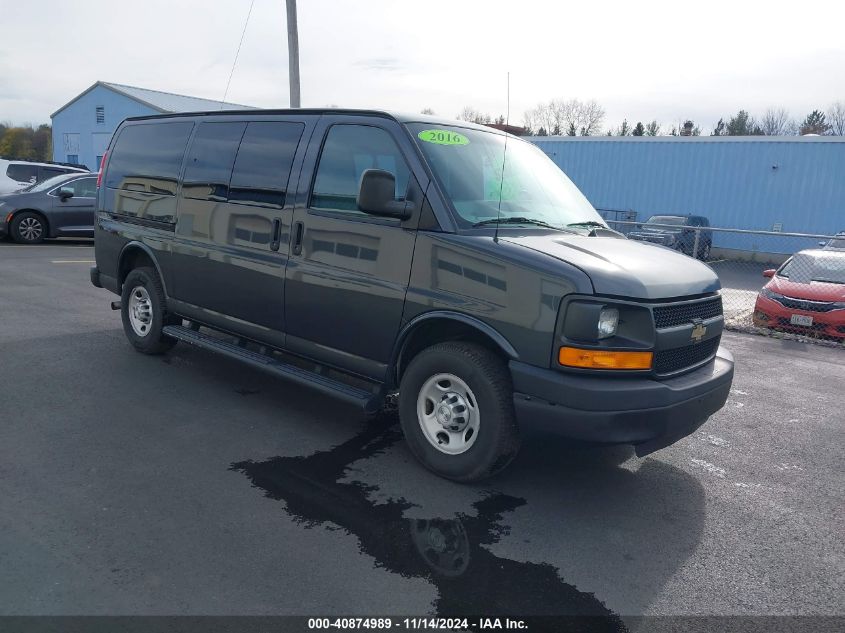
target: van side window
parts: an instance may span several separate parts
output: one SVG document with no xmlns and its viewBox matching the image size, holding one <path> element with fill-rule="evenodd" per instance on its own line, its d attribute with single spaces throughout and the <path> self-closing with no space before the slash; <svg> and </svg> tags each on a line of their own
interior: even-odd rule
<svg viewBox="0 0 845 633">
<path fill-rule="evenodd" d="M 366 169 L 383 169 L 394 174 L 396 181 L 395 200 L 404 199 L 409 179 L 409 169 L 396 144 L 386 130 L 372 126 L 340 124 L 330 128 L 321 155 L 312 191 L 310 204 L 312 208 L 340 211 L 364 215 L 357 208 L 356 199 L 361 176 Z"/>
<path fill-rule="evenodd" d="M 106 187 L 110 188 L 151 193 L 161 195 L 175 195 L 179 171 L 193 123 L 186 121 L 135 124 L 124 127 L 117 139 L 108 161 Z"/>
<path fill-rule="evenodd" d="M 294 157 L 304 129 L 304 124 L 292 122 L 249 122 L 238 150 L 231 179 L 229 198 L 231 202 L 276 208 L 284 207 L 288 182 Z"/>
<path fill-rule="evenodd" d="M 229 183 L 237 151 L 246 126 L 244 122 L 203 122 L 199 127 L 190 146 L 181 195 L 185 198 L 216 201 L 227 201 Z"/>
</svg>

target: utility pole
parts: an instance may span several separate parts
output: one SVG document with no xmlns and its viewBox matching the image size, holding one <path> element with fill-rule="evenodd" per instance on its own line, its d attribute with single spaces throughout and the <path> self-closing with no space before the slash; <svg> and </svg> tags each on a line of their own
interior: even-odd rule
<svg viewBox="0 0 845 633">
<path fill-rule="evenodd" d="M 296 0 L 286 0 L 287 16 L 287 28 L 289 59 L 290 108 L 300 108 L 299 52 L 298 39 Z"/>
</svg>

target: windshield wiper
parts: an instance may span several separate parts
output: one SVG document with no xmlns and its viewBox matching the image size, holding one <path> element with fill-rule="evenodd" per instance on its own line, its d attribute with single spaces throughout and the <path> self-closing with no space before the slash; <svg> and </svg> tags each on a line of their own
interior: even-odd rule
<svg viewBox="0 0 845 633">
<path fill-rule="evenodd" d="M 594 227 L 609 228 L 605 224 L 592 220 L 588 220 L 586 221 L 582 221 L 578 222 L 570 223 L 565 226 L 569 227 Z"/>
<path fill-rule="evenodd" d="M 537 219 L 525 217 L 504 217 L 502 218 L 493 218 L 474 223 L 473 228 L 489 225 L 500 224 L 529 224 L 557 230 L 565 230 Z"/>
</svg>

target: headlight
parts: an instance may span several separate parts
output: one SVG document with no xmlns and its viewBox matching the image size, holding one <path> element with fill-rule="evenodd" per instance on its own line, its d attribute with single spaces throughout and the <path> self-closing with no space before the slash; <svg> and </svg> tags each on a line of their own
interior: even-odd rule
<svg viewBox="0 0 845 633">
<path fill-rule="evenodd" d="M 598 338 L 601 339 L 607 338 L 615 335 L 617 331 L 619 320 L 619 312 L 617 308 L 611 308 L 605 307 L 600 310 L 598 325 Z"/>
<path fill-rule="evenodd" d="M 765 287 L 760 290 L 760 295 L 765 297 L 769 299 L 776 300 L 783 298 L 783 296 L 768 289 Z"/>
</svg>

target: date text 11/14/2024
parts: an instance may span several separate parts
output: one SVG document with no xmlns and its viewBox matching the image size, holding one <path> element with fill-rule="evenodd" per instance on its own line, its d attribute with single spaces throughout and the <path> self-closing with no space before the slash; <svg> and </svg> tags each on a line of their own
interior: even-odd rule
<svg viewBox="0 0 845 633">
<path fill-rule="evenodd" d="M 410 630 L 441 630 L 450 631 L 481 630 L 527 630 L 528 626 L 524 620 L 507 618 L 478 618 L 471 621 L 467 618 L 437 618 L 433 617 L 403 618 L 357 618 L 308 618 L 308 630 L 329 629 L 360 630 L 374 629 L 379 630 L 399 629 Z"/>
</svg>

